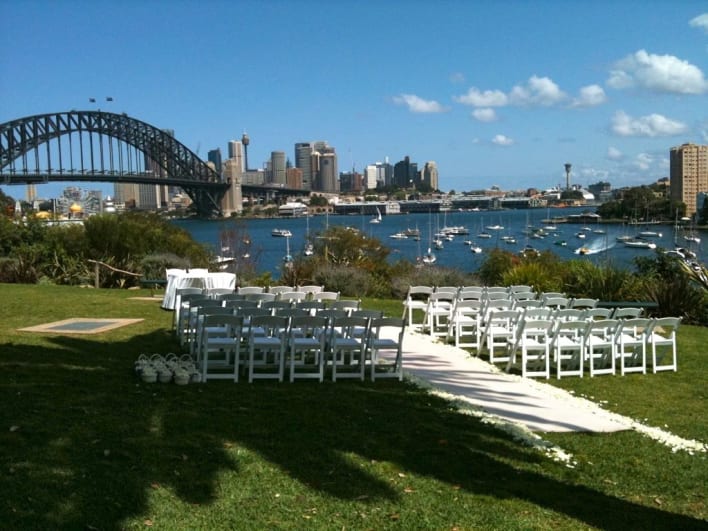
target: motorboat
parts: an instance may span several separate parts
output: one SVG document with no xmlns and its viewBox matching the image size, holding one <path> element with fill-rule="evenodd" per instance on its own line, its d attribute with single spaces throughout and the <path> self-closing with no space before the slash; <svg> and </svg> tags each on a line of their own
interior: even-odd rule
<svg viewBox="0 0 708 531">
<path fill-rule="evenodd" d="M 637 239 L 628 240 L 624 241 L 624 246 L 634 248 L 651 249 L 656 249 L 656 244 L 645 240 Z"/>
<path fill-rule="evenodd" d="M 435 255 L 430 248 L 428 248 L 427 253 L 422 257 L 422 261 L 424 264 L 431 265 L 436 262 L 436 257 Z"/>
<path fill-rule="evenodd" d="M 590 254 L 590 249 L 587 247 L 584 246 L 579 248 L 574 251 L 575 254 L 583 255 Z"/>
<path fill-rule="evenodd" d="M 286 229 L 282 229 L 274 228 L 271 233 L 273 237 L 292 237 L 292 233 L 290 230 Z"/>
<path fill-rule="evenodd" d="M 397 239 L 401 240 L 403 239 L 407 239 L 408 237 L 405 232 L 396 232 L 398 233 L 391 234 L 389 237 L 392 239 Z"/>
<path fill-rule="evenodd" d="M 662 235 L 661 233 L 653 231 L 641 231 L 640 233 L 639 231 L 639 236 L 643 238 L 650 237 L 656 238 L 660 238 Z"/>
<path fill-rule="evenodd" d="M 487 239 L 491 239 L 492 237 L 492 235 L 490 233 L 483 231 L 484 232 L 480 232 L 477 236 L 478 238 Z"/>
<path fill-rule="evenodd" d="M 475 244 L 471 242 L 470 243 L 470 251 L 474 254 L 480 254 L 483 252 L 482 248 Z"/>
<path fill-rule="evenodd" d="M 561 246 L 565 247 L 567 244 L 566 240 L 558 240 L 554 242 L 554 245 Z"/>
</svg>

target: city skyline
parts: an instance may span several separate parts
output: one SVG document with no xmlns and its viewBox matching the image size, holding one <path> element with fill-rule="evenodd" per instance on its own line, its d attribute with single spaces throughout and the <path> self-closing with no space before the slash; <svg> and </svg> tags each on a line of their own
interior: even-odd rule
<svg viewBox="0 0 708 531">
<path fill-rule="evenodd" d="M 616 187 L 645 184 L 669 175 L 669 150 L 686 142 L 708 144 L 708 13 L 703 2 L 576 2 L 492 3 L 354 2 L 329 3 L 305 0 L 298 2 L 267 1 L 252 5 L 215 1 L 174 3 L 163 1 L 149 3 L 11 2 L 1 6 L 0 29 L 4 45 L 0 54 L 0 122 L 48 112 L 99 108 L 128 115 L 175 132 L 175 137 L 206 160 L 208 151 L 218 148 L 226 154 L 229 141 L 250 135 L 249 167 L 261 167 L 273 152 L 283 151 L 294 165 L 294 144 L 323 138 L 337 148 L 339 172 L 363 171 L 376 161 L 410 159 L 420 164 L 436 161 L 442 191 L 486 188 L 497 185 L 505 189 L 546 188 L 565 183 L 564 162 L 572 163 L 572 183 L 585 186 L 604 179 Z M 61 190 L 67 183 L 38 186 L 38 196 L 50 195 L 47 189 Z M 18 187 L 4 187 L 6 194 L 23 197 Z M 112 191 L 112 185 L 98 182 L 94 188 Z"/>
</svg>

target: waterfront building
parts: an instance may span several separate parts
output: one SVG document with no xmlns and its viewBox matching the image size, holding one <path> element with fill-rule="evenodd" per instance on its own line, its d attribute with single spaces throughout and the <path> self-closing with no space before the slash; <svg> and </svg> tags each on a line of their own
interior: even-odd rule
<svg viewBox="0 0 708 531">
<path fill-rule="evenodd" d="M 409 156 L 405 156 L 404 159 L 395 164 L 393 170 L 393 182 L 392 184 L 401 188 L 410 188 L 419 184 L 420 182 L 420 176 L 418 172 L 417 163 L 411 163 Z"/>
<path fill-rule="evenodd" d="M 215 171 L 221 176 L 222 170 L 222 157 L 220 148 L 216 148 L 208 152 L 208 161 L 213 163 Z"/>
<path fill-rule="evenodd" d="M 699 145 L 688 143 L 670 149 L 670 195 L 672 200 L 683 202 L 686 206 L 686 216 L 692 217 L 699 209 L 698 200 L 699 193 L 708 191 L 708 145 Z"/>
<path fill-rule="evenodd" d="M 306 190 L 312 189 L 313 177 L 312 164 L 313 144 L 309 142 L 301 142 L 295 144 L 295 167 L 302 170 L 302 188 Z"/>
<path fill-rule="evenodd" d="M 354 192 L 359 193 L 364 190 L 364 179 L 363 175 L 353 170 L 350 172 L 344 172 L 340 174 L 340 192 Z"/>
<path fill-rule="evenodd" d="M 437 166 L 435 161 L 427 161 L 424 167 L 422 173 L 421 183 L 427 186 L 432 190 L 439 190 L 438 175 L 438 171 Z"/>
<path fill-rule="evenodd" d="M 287 167 L 286 170 L 286 187 L 293 189 L 303 189 L 303 170 L 299 168 L 295 167 Z"/>
<path fill-rule="evenodd" d="M 286 159 L 285 152 L 281 151 L 272 151 L 270 161 L 270 183 L 281 185 L 286 185 Z"/>
<path fill-rule="evenodd" d="M 318 177 L 319 190 L 330 193 L 337 193 L 340 191 L 339 182 L 339 175 L 337 165 L 337 156 L 333 148 L 329 147 L 326 152 L 320 153 Z"/>
</svg>

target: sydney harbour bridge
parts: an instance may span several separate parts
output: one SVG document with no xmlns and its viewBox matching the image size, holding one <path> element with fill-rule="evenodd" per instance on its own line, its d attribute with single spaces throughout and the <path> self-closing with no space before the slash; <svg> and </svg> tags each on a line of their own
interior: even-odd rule
<svg viewBox="0 0 708 531">
<path fill-rule="evenodd" d="M 191 199 L 199 216 L 208 217 L 222 215 L 222 200 L 232 184 L 169 133 L 125 114 L 118 114 L 102 111 L 72 111 L 26 117 L 0 124 L 0 183 L 8 185 L 37 184 L 60 181 L 134 183 L 180 187 Z M 272 199 L 294 195 L 306 195 L 308 191 L 267 185 L 259 186 L 232 183 L 241 187 L 244 196 Z"/>
</svg>

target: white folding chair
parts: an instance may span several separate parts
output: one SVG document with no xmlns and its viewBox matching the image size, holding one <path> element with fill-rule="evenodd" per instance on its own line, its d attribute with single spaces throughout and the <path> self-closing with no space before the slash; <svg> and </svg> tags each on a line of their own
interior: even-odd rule
<svg viewBox="0 0 708 531">
<path fill-rule="evenodd" d="M 517 364 L 517 353 L 521 353 L 519 364 L 522 377 L 532 377 L 541 376 L 547 379 L 550 377 L 550 361 L 549 350 L 550 344 L 549 337 L 554 325 L 552 320 L 532 320 L 520 319 L 513 337 L 507 339 L 508 354 L 507 373 Z"/>
<path fill-rule="evenodd" d="M 290 321 L 290 329 L 288 342 L 289 358 L 289 377 L 291 383 L 297 378 L 304 378 L 317 379 L 322 383 L 324 376 L 324 371 L 326 336 L 328 329 L 328 320 L 325 316 L 293 316 Z"/>
<path fill-rule="evenodd" d="M 451 312 L 457 295 L 447 291 L 440 292 L 436 291 L 429 296 L 427 306 L 425 310 L 425 320 L 428 333 L 432 336 L 447 336 L 450 323 Z"/>
<path fill-rule="evenodd" d="M 517 323 L 521 314 L 516 310 L 496 310 L 490 312 L 485 321 L 481 345 L 485 345 L 489 356 L 489 362 L 493 364 L 504 362 L 508 362 L 510 358 L 507 350 L 508 340 L 515 337 Z M 501 355 L 497 354 L 500 349 L 505 353 Z"/>
<path fill-rule="evenodd" d="M 643 309 L 635 307 L 618 307 L 613 311 L 612 315 L 612 319 L 618 320 L 627 319 L 640 318 L 643 313 Z"/>
<path fill-rule="evenodd" d="M 556 375 L 559 380 L 563 376 L 583 376 L 585 348 L 585 334 L 589 323 L 585 321 L 557 321 L 553 333 L 550 347 L 556 371 Z"/>
<path fill-rule="evenodd" d="M 243 346 L 243 338 L 242 333 L 243 317 L 232 315 L 206 314 L 201 325 L 201 336 L 199 342 L 197 361 L 201 371 L 202 383 L 212 379 L 233 379 L 234 382 L 238 382 L 241 363 L 240 353 Z"/>
<path fill-rule="evenodd" d="M 634 372 L 640 372 L 646 375 L 646 353 L 647 333 L 651 320 L 646 318 L 631 318 L 620 321 L 615 337 L 616 358 L 619 360 L 620 372 L 621 375 Z"/>
<path fill-rule="evenodd" d="M 455 346 L 459 348 L 472 347 L 479 353 L 482 330 L 481 324 L 482 318 L 483 305 L 481 300 L 473 299 L 464 299 L 456 301 L 451 314 L 451 321 L 448 333 L 448 341 L 453 336 Z"/>
<path fill-rule="evenodd" d="M 584 340 L 586 351 L 586 358 L 588 365 L 590 377 L 605 374 L 615 374 L 615 334 L 619 322 L 612 319 L 599 319 L 601 320 L 589 321 L 587 326 Z"/>
<path fill-rule="evenodd" d="M 255 379 L 276 379 L 281 383 L 283 379 L 285 358 L 288 334 L 289 318 L 280 316 L 264 315 L 254 315 L 250 320 L 248 340 L 249 351 L 248 366 L 249 384 Z"/>
<path fill-rule="evenodd" d="M 371 319 L 366 317 L 345 316 L 347 317 L 335 318 L 332 322 L 330 327 L 329 348 L 332 364 L 332 379 L 335 383 L 338 378 L 358 378 L 363 381 L 365 376 L 366 354 L 367 342 Z"/>
<path fill-rule="evenodd" d="M 286 292 L 297 291 L 296 287 L 290 286 L 279 285 L 277 286 L 269 286 L 268 291 L 268 292 L 276 295 L 276 296 L 280 294 L 281 293 Z"/>
<path fill-rule="evenodd" d="M 648 332 L 647 337 L 648 346 L 651 348 L 651 364 L 653 373 L 660 371 L 670 370 L 677 371 L 677 352 L 676 335 L 682 320 L 681 317 L 665 317 L 654 319 Z M 671 363 L 660 363 L 663 359 L 668 357 Z"/>
<path fill-rule="evenodd" d="M 403 341 L 405 326 L 404 318 L 384 317 L 371 320 L 367 349 L 371 370 L 371 380 L 374 381 L 378 378 L 396 378 L 400 381 L 403 375 L 402 366 Z"/>
<path fill-rule="evenodd" d="M 418 313 L 423 315 L 427 306 L 429 297 L 434 291 L 433 286 L 410 286 L 407 293 L 406 298 L 403 302 L 404 309 L 403 313 L 403 317 L 407 319 L 408 326 L 417 329 L 421 329 L 425 325 L 425 321 L 419 322 L 415 320 L 414 315 Z"/>
</svg>

